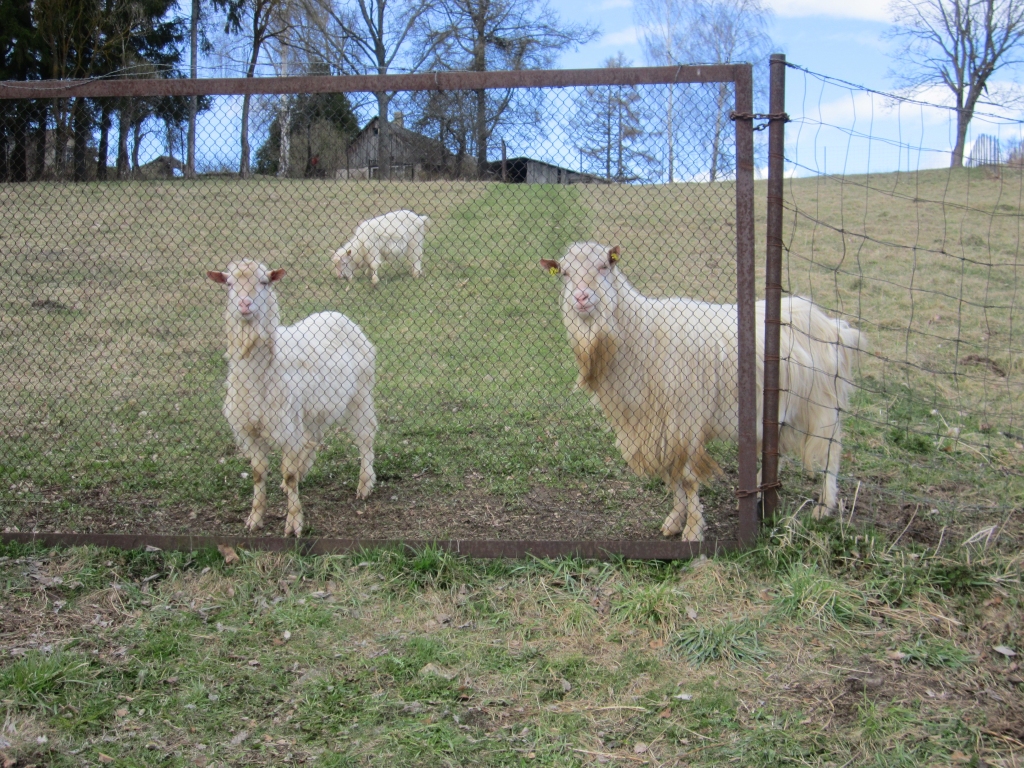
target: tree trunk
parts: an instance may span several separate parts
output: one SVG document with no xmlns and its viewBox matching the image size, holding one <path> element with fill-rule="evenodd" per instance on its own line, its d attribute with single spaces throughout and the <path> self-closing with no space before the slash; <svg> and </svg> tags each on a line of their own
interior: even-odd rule
<svg viewBox="0 0 1024 768">
<path fill-rule="evenodd" d="M 279 98 L 278 112 L 279 132 L 279 145 L 278 168 L 277 177 L 282 178 L 287 178 L 289 172 L 291 119 L 290 100 L 287 94 L 282 94 Z M 282 40 L 281 49 L 281 66 L 280 77 L 288 77 L 288 52 L 287 45 Z"/>
<path fill-rule="evenodd" d="M 281 178 L 287 178 L 290 170 L 290 147 L 291 125 L 291 112 L 290 101 L 288 95 L 282 95 L 280 99 L 279 114 L 279 127 L 280 131 L 279 150 L 278 169 L 277 176 Z"/>
<path fill-rule="evenodd" d="M 79 96 L 74 99 L 72 110 L 73 149 L 73 162 L 72 175 L 73 181 L 80 182 L 88 179 L 87 158 L 88 142 L 91 132 L 91 123 L 88 106 L 85 97 Z"/>
<path fill-rule="evenodd" d="M 133 175 L 137 177 L 140 172 L 139 153 L 142 135 L 142 120 L 136 120 L 133 126 L 133 142 L 131 155 Z"/>
<path fill-rule="evenodd" d="M 482 89 L 476 91 L 476 132 L 477 152 L 477 177 L 484 180 L 487 169 L 487 145 L 489 137 L 487 132 L 486 113 L 486 91 Z"/>
<path fill-rule="evenodd" d="M 0 129 L 0 182 L 5 183 L 13 180 L 11 171 L 13 160 L 14 147 L 16 140 L 13 135 L 16 128 L 9 128 L 8 125 L 3 125 Z"/>
<path fill-rule="evenodd" d="M 129 175 L 129 163 L 128 138 L 131 125 L 131 99 L 121 104 L 118 114 L 118 148 L 116 166 L 118 179 L 127 179 Z"/>
<path fill-rule="evenodd" d="M 35 138 L 36 142 L 36 146 L 34 158 L 35 167 L 32 175 L 34 179 L 39 180 L 43 178 L 45 173 L 46 141 L 46 128 L 48 121 L 49 104 L 44 101 L 38 101 L 36 107 L 38 118 Z"/>
<path fill-rule="evenodd" d="M 666 127 L 668 146 L 667 145 L 668 156 L 667 160 L 668 164 L 668 183 L 674 183 L 674 142 L 673 119 L 674 95 L 674 84 L 669 84 L 668 89 L 668 97 Z"/>
<path fill-rule="evenodd" d="M 187 154 L 184 176 L 190 179 L 195 178 L 195 150 L 196 128 L 196 117 L 198 109 L 198 95 L 191 95 L 190 100 L 187 139 Z M 197 62 L 198 24 L 200 12 L 200 0 L 192 0 L 190 30 L 190 79 L 197 80 Z"/>
<path fill-rule="evenodd" d="M 391 133 L 388 113 L 390 98 L 386 92 L 377 92 L 376 96 L 378 104 L 377 162 L 378 168 L 378 180 L 391 179 L 391 169 L 393 158 Z"/>
<path fill-rule="evenodd" d="M 963 167 L 967 131 L 974 112 L 963 109 L 958 109 L 957 114 L 956 141 L 952 151 L 950 167 L 955 168 Z"/>
<path fill-rule="evenodd" d="M 241 120 L 241 134 L 240 141 L 241 147 L 239 172 L 242 178 L 249 178 L 251 174 L 250 165 L 249 126 L 250 94 L 246 93 L 243 97 L 243 104 Z"/>
<path fill-rule="evenodd" d="M 19 109 L 16 113 L 16 122 L 13 128 L 13 146 L 9 158 L 6 178 L 14 182 L 24 182 L 28 180 L 28 148 L 30 136 L 29 129 L 29 109 Z"/>
<path fill-rule="evenodd" d="M 107 164 L 109 148 L 109 132 L 111 125 L 110 102 L 104 101 L 101 115 L 100 126 L 100 137 L 98 151 L 96 175 L 97 180 L 104 181 L 107 179 Z"/>
</svg>

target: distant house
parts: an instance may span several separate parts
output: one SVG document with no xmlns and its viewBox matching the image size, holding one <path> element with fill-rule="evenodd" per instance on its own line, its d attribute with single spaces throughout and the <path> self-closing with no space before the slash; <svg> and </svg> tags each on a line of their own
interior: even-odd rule
<svg viewBox="0 0 1024 768">
<path fill-rule="evenodd" d="M 391 179 L 422 180 L 442 177 L 452 162 L 452 155 L 441 142 L 405 128 L 403 114 L 397 111 L 389 125 L 391 149 Z M 337 178 L 379 178 L 378 148 L 379 126 L 379 117 L 374 117 L 355 137 L 347 148 L 347 166 L 336 173 Z"/>
<path fill-rule="evenodd" d="M 542 184 L 574 184 L 609 183 L 605 178 L 565 168 L 528 157 L 516 157 L 489 163 L 488 168 L 489 176 L 495 180 L 511 183 Z"/>
</svg>

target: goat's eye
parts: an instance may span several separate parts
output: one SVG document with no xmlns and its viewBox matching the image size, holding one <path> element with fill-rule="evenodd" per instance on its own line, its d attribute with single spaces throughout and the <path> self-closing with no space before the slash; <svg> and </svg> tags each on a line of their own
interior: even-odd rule
<svg viewBox="0 0 1024 768">
<path fill-rule="evenodd" d="M 266 286 L 270 284 L 270 281 L 267 279 L 262 279 L 258 282 L 262 285 Z"/>
</svg>

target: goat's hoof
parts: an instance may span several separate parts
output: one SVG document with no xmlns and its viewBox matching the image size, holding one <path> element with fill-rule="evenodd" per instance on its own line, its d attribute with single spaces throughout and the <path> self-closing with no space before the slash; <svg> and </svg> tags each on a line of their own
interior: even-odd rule
<svg viewBox="0 0 1024 768">
<path fill-rule="evenodd" d="M 247 519 L 245 524 L 245 528 L 250 531 L 255 531 L 263 527 L 263 522 L 262 517 L 255 517 L 251 514 Z"/>
<path fill-rule="evenodd" d="M 705 525 L 702 523 L 698 525 L 687 525 L 686 528 L 682 531 L 681 538 L 682 541 L 695 542 L 700 542 L 704 540 L 704 535 Z"/>
<path fill-rule="evenodd" d="M 819 520 L 831 516 L 831 510 L 826 506 L 822 504 L 816 504 L 812 510 L 811 515 L 812 519 Z"/>
<path fill-rule="evenodd" d="M 661 532 L 664 537 L 672 537 L 680 533 L 683 528 L 682 520 L 677 516 L 671 515 L 666 518 L 661 527 Z"/>
</svg>

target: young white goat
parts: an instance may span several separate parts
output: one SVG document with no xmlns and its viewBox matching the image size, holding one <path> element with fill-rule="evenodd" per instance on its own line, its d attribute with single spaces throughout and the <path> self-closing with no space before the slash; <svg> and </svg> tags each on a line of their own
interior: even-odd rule
<svg viewBox="0 0 1024 768">
<path fill-rule="evenodd" d="M 617 268 L 619 250 L 593 242 L 573 243 L 560 261 L 541 260 L 541 267 L 563 277 L 562 314 L 579 371 L 577 385 L 588 392 L 611 425 L 627 465 L 639 475 L 661 477 L 675 493 L 674 507 L 661 528 L 665 537 L 681 533 L 684 540 L 702 541 L 705 524 L 698 485 L 722 470 L 705 449 L 709 439 L 736 439 L 738 428 L 737 371 L 737 307 L 677 298 L 656 299 L 641 295 Z M 857 351 L 865 345 L 861 333 L 839 319 L 832 318 L 802 297 L 789 297 L 782 302 L 780 385 L 780 450 L 799 456 L 808 471 L 824 470 L 823 490 L 814 515 L 828 514 L 837 504 L 837 476 L 841 451 L 841 415 L 848 405 L 852 365 Z M 757 303 L 757 382 L 763 383 L 763 340 L 764 302 Z M 761 401 L 758 397 L 758 446 L 762 440 Z"/>
<path fill-rule="evenodd" d="M 422 273 L 423 245 L 429 218 L 407 210 L 397 210 L 362 222 L 356 227 L 353 237 L 336 251 L 332 258 L 338 277 L 352 282 L 356 268 L 367 267 L 371 273 L 371 281 L 375 286 L 379 281 L 378 272 L 384 261 L 405 259 L 413 277 L 419 277 Z"/>
<path fill-rule="evenodd" d="M 341 422 L 352 432 L 361 457 L 357 498 L 367 498 L 375 483 L 373 442 L 378 426 L 374 407 L 375 349 L 357 324 L 339 312 L 319 312 L 289 327 L 281 327 L 278 303 L 272 284 L 283 277 L 284 269 L 273 270 L 252 260 L 230 263 L 226 272 L 208 271 L 209 278 L 226 286 L 228 298 L 226 312 L 228 374 L 223 412 L 231 426 L 240 452 L 252 462 L 254 497 L 246 528 L 252 530 L 262 527 L 266 508 L 266 478 L 271 450 L 282 450 L 282 487 L 288 499 L 285 535 L 301 535 L 304 520 L 297 487 L 313 464 L 326 427 Z"/>
</svg>

